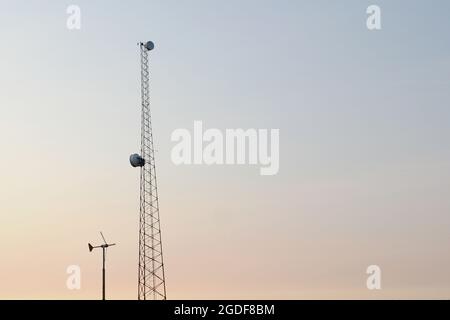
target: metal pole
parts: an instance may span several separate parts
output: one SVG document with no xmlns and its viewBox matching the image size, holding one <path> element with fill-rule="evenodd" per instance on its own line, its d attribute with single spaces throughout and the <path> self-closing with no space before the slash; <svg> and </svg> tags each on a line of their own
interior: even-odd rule
<svg viewBox="0 0 450 320">
<path fill-rule="evenodd" d="M 102 278 L 102 300 L 105 300 L 105 249 L 107 248 L 103 247 L 102 246 L 103 252 L 103 261 Z"/>
</svg>

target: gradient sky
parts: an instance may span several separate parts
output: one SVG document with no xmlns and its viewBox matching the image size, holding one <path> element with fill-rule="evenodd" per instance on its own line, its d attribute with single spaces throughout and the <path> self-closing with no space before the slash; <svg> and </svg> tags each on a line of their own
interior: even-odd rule
<svg viewBox="0 0 450 320">
<path fill-rule="evenodd" d="M 119 243 L 107 253 L 107 297 L 114 299 L 136 299 L 137 293 L 138 171 L 128 165 L 128 156 L 139 149 L 139 41 L 154 40 L 156 48 L 151 54 L 151 94 L 168 299 L 233 298 L 450 298 L 450 42 L 450 2 L 444 1 L 155 1 L 0 1 L 0 299 L 98 299 L 101 292 L 101 253 L 87 251 L 87 242 L 100 243 L 100 229 L 109 241 Z M 171 133 L 180 127 L 192 130 L 194 120 L 202 120 L 205 128 L 280 128 L 280 170 L 277 176 L 260 176 L 256 166 L 175 166 L 170 160 Z M 374 32 L 366 29 L 366 7 L 377 3 L 382 9 L 382 30 Z M 382 268 L 382 291 L 366 290 L 366 268 L 373 263 Z M 66 27 L 66 7 L 72 3 L 81 6 L 81 30 L 69 31 Z M 66 289 L 66 267 L 73 264 L 82 267 L 81 291 Z"/>
</svg>

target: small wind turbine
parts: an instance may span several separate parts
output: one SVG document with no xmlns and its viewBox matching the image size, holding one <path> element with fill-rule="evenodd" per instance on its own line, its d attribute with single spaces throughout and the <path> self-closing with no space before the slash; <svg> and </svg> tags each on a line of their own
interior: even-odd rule
<svg viewBox="0 0 450 320">
<path fill-rule="evenodd" d="M 102 248 L 103 254 L 103 259 L 102 278 L 102 300 L 105 300 L 105 257 L 106 249 L 110 246 L 114 246 L 115 244 L 116 243 L 108 244 L 106 241 L 101 231 L 100 233 L 102 238 L 104 242 L 104 244 L 97 246 L 92 246 L 89 242 L 88 245 L 89 250 L 91 253 L 93 249 L 98 248 Z"/>
</svg>

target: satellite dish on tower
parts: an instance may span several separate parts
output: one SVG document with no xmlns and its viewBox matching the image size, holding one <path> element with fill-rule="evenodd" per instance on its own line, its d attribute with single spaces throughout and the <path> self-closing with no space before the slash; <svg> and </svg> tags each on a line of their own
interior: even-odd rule
<svg viewBox="0 0 450 320">
<path fill-rule="evenodd" d="M 145 159 L 144 159 L 138 154 L 133 154 L 131 155 L 130 156 L 130 163 L 132 167 L 143 167 L 145 164 Z"/>
<path fill-rule="evenodd" d="M 154 49 L 154 43 L 151 41 L 149 41 L 145 43 L 144 46 L 148 51 L 150 51 Z"/>
</svg>

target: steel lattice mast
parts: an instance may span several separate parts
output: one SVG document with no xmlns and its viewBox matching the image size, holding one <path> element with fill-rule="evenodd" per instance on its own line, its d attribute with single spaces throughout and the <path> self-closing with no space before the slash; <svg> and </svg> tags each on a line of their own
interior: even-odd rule
<svg viewBox="0 0 450 320">
<path fill-rule="evenodd" d="M 138 300 L 145 300 L 149 299 L 158 300 L 166 300 L 166 293 L 163 258 L 158 199 L 153 139 L 150 108 L 149 83 L 150 79 L 149 68 L 148 52 L 154 48 L 153 42 L 149 42 L 145 43 L 139 43 L 140 51 L 141 73 L 141 95 L 142 105 L 141 128 L 141 155 L 134 154 L 130 156 L 130 162 L 133 167 L 140 167 L 140 206 L 139 229 L 139 253 L 138 276 Z"/>
</svg>

